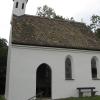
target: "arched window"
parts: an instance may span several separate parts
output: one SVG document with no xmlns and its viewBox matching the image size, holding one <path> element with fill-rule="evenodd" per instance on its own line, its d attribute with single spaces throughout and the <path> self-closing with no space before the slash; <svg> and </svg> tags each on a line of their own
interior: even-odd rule
<svg viewBox="0 0 100 100">
<path fill-rule="evenodd" d="M 16 8 L 18 8 L 18 2 L 16 2 Z"/>
<path fill-rule="evenodd" d="M 24 2 L 22 5 L 22 9 L 24 9 Z"/>
<path fill-rule="evenodd" d="M 72 79 L 72 67 L 71 69 L 72 66 L 70 57 L 67 57 L 65 63 L 65 79 Z"/>
<path fill-rule="evenodd" d="M 91 60 L 91 68 L 92 78 L 97 78 L 97 62 L 96 57 L 93 57 Z"/>
</svg>

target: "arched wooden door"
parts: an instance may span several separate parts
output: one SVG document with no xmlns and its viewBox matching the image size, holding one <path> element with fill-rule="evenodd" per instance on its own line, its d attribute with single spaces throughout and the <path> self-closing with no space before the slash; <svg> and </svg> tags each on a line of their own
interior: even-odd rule
<svg viewBox="0 0 100 100">
<path fill-rule="evenodd" d="M 46 64 L 45 63 L 41 64 L 37 69 L 36 76 L 36 96 L 37 98 L 40 97 L 38 98 L 43 97 L 41 98 L 50 97 L 51 99 L 51 68 Z"/>
</svg>

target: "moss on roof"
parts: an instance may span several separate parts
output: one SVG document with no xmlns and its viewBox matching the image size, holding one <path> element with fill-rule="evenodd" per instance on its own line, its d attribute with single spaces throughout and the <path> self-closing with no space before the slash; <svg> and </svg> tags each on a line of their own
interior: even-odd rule
<svg viewBox="0 0 100 100">
<path fill-rule="evenodd" d="M 19 17 L 15 16 L 13 17 L 12 28 L 12 43 L 19 44 L 27 45 L 40 46 L 56 47 L 71 48 L 87 49 L 96 50 L 100 50 L 100 40 L 96 37 L 95 37 L 94 33 L 92 33 L 84 23 L 75 22 L 71 21 L 58 20 L 45 18 L 36 16 L 24 15 Z"/>
</svg>

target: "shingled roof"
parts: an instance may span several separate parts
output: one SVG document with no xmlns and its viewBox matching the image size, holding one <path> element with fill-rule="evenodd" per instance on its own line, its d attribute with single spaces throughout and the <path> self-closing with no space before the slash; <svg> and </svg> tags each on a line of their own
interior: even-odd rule
<svg viewBox="0 0 100 100">
<path fill-rule="evenodd" d="M 45 18 L 36 16 L 24 15 L 19 17 L 15 16 L 13 17 L 12 26 L 12 43 L 14 44 L 29 45 L 36 46 L 53 47 L 63 48 L 80 49 L 96 50 L 100 50 L 100 39 L 99 39 L 96 37 L 95 37 L 94 33 L 91 32 L 84 23 L 75 22 L 71 21 L 58 20 Z"/>
</svg>

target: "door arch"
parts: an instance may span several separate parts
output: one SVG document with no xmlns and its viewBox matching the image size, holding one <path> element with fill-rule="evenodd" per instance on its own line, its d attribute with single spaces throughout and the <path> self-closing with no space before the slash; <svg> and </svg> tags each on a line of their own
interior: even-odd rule
<svg viewBox="0 0 100 100">
<path fill-rule="evenodd" d="M 36 76 L 36 96 L 37 98 L 40 97 L 38 98 L 42 97 L 44 98 L 45 97 L 51 97 L 51 72 L 52 74 L 51 69 L 48 64 L 42 63 L 44 64 L 39 65 L 38 69 L 37 67 Z"/>
</svg>

